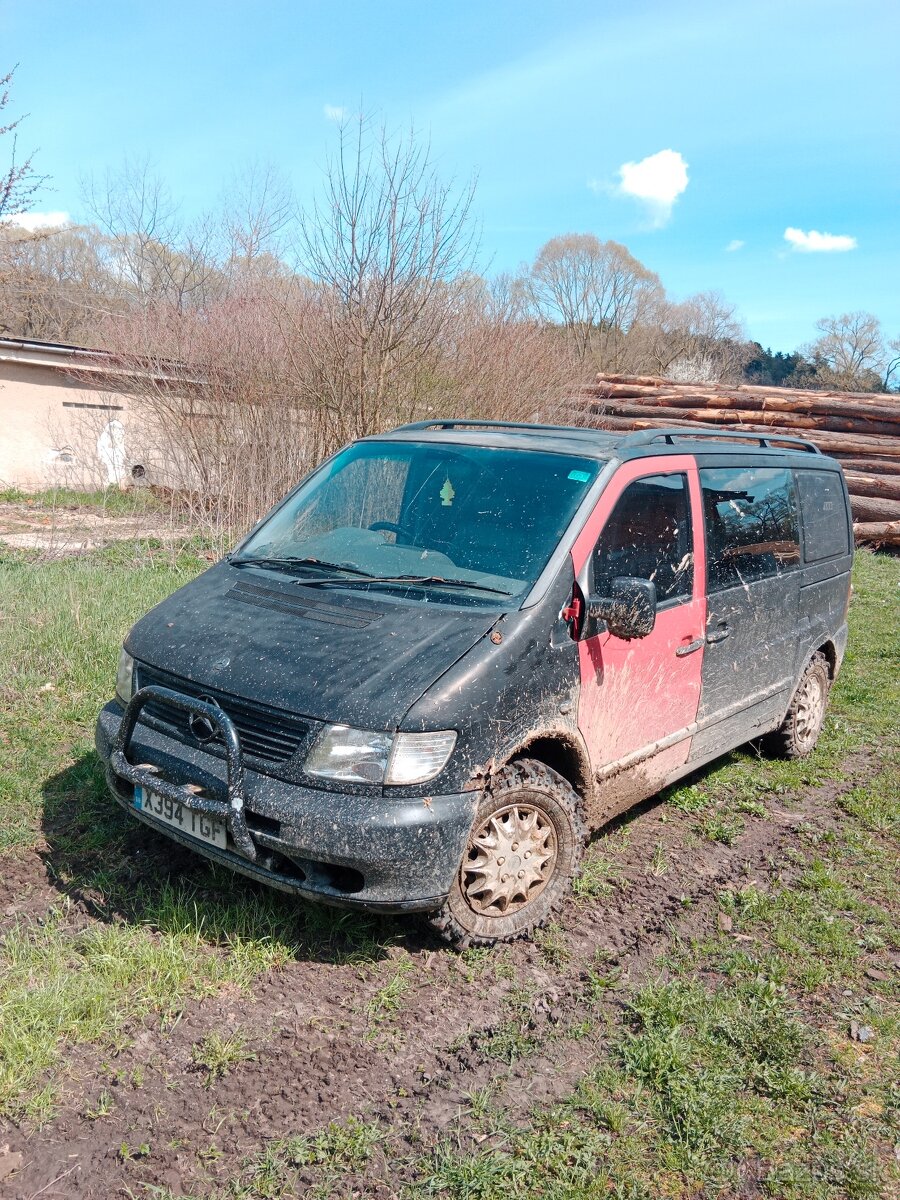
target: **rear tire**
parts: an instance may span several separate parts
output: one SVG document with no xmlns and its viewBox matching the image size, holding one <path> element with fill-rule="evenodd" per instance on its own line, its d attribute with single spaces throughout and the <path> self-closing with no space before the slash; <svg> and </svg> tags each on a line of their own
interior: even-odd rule
<svg viewBox="0 0 900 1200">
<path fill-rule="evenodd" d="M 580 812 L 580 798 L 564 777 L 536 760 L 521 759 L 504 767 L 494 775 L 476 814 L 466 850 L 445 905 L 428 918 L 431 925 L 459 950 L 471 945 L 489 945 L 523 938 L 547 921 L 566 895 L 586 842 L 586 828 Z"/>
<path fill-rule="evenodd" d="M 824 720 L 831 680 L 827 661 L 822 653 L 816 651 L 807 665 L 793 696 L 784 721 L 777 729 L 763 738 L 761 744 L 764 751 L 771 756 L 788 759 L 802 759 L 808 757 L 816 745 Z"/>
</svg>

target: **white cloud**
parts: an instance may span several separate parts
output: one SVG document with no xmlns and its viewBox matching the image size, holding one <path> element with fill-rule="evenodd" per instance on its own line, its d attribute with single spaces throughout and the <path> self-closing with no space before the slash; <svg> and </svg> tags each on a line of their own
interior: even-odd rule
<svg viewBox="0 0 900 1200">
<path fill-rule="evenodd" d="M 70 219 L 70 213 L 62 211 L 50 211 L 48 212 L 31 212 L 0 218 L 3 221 L 31 232 L 44 228 L 54 228 L 67 224 Z"/>
<path fill-rule="evenodd" d="M 796 250 L 806 252 L 843 252 L 852 250 L 857 247 L 857 238 L 846 235 L 836 235 L 811 230 L 807 232 L 793 227 L 787 227 L 784 233 L 784 239 Z"/>
<path fill-rule="evenodd" d="M 732 239 L 726 247 L 726 252 L 734 252 L 740 250 L 745 246 L 745 241 L 738 239 Z"/>
<path fill-rule="evenodd" d="M 645 205 L 649 212 L 654 227 L 660 227 L 668 221 L 677 198 L 685 191 L 688 185 L 688 165 L 680 153 L 666 148 L 637 162 L 625 162 L 618 170 L 620 182 L 614 190 L 619 194 L 636 199 Z"/>
<path fill-rule="evenodd" d="M 344 121 L 348 114 L 348 110 L 342 106 L 334 106 L 326 103 L 323 108 L 323 112 L 326 119 L 331 121 L 340 122 Z"/>
</svg>

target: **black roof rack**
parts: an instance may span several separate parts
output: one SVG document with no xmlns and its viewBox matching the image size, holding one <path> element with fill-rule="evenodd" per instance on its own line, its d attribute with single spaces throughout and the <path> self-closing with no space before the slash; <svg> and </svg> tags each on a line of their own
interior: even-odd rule
<svg viewBox="0 0 900 1200">
<path fill-rule="evenodd" d="M 425 430 L 431 429 L 442 430 L 458 428 L 518 429 L 538 432 L 543 428 L 571 432 L 582 432 L 582 427 L 546 424 L 539 422 L 518 422 L 472 418 L 460 419 L 441 419 L 427 420 L 406 424 L 397 428 L 404 431 Z M 594 433 L 608 433 L 608 431 L 595 430 L 584 426 L 583 432 L 587 434 Z"/>
<path fill-rule="evenodd" d="M 803 452 L 820 455 L 822 451 L 814 444 L 805 438 L 788 434 L 752 432 L 739 429 L 717 429 L 684 427 L 652 428 L 627 432 L 610 431 L 587 426 L 572 426 L 471 418 L 436 419 L 407 423 L 392 432 L 467 429 L 522 430 L 538 434 L 543 430 L 579 436 L 588 439 L 603 439 L 607 447 L 631 450 L 661 441 L 673 446 L 679 441 L 755 442 L 762 448 L 783 449 L 793 448 Z"/>
<path fill-rule="evenodd" d="M 686 427 L 654 428 L 635 431 L 625 435 L 619 445 L 629 448 L 648 445 L 661 440 L 671 445 L 675 445 L 675 439 L 686 440 L 721 440 L 732 441 L 736 439 L 755 441 L 762 447 L 775 448 L 786 448 L 789 444 L 798 447 L 804 452 L 821 454 L 821 450 L 813 443 L 803 438 L 785 434 L 764 434 L 736 429 L 711 430 Z M 772 443 L 781 443 L 773 446 Z"/>
</svg>

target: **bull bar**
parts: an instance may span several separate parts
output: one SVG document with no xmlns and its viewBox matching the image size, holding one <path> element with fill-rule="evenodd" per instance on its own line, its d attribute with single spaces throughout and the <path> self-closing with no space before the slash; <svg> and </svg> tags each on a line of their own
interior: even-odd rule
<svg viewBox="0 0 900 1200">
<path fill-rule="evenodd" d="M 241 745 L 232 720 L 217 706 L 201 699 L 185 695 L 159 685 L 149 685 L 138 690 L 127 704 L 109 760 L 109 774 L 125 779 L 133 785 L 143 787 L 165 798 L 223 821 L 229 831 L 237 849 L 250 861 L 256 861 L 256 847 L 250 835 L 245 815 L 244 774 Z M 130 763 L 127 752 L 141 710 L 153 700 L 202 717 L 218 732 L 224 745 L 227 769 L 225 800 L 191 791 L 187 786 L 172 783 L 160 778 L 155 768 Z"/>
</svg>

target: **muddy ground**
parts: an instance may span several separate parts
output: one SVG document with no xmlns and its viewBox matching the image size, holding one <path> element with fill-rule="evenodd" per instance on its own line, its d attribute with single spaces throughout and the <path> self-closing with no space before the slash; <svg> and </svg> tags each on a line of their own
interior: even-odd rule
<svg viewBox="0 0 900 1200">
<path fill-rule="evenodd" d="M 602 1013 L 616 1016 L 625 986 L 666 972 L 666 958 L 677 944 L 728 927 L 717 900 L 722 890 L 791 880 L 799 850 L 840 820 L 836 797 L 867 774 L 863 758 L 850 764 L 847 780 L 790 797 L 773 797 L 765 816 L 751 818 L 732 846 L 698 838 L 690 816 L 660 801 L 649 802 L 596 838 L 592 853 L 610 854 L 609 893 L 589 901 L 569 899 L 549 940 L 459 956 L 410 918 L 380 924 L 381 961 L 342 961 L 340 953 L 289 962 L 257 979 L 250 995 L 230 992 L 188 1005 L 172 1027 L 161 1028 L 158 1015 L 132 1025 L 114 1053 L 78 1050 L 65 1071 L 61 1101 L 49 1125 L 28 1131 L 0 1120 L 0 1143 L 22 1157 L 20 1169 L 0 1184 L 0 1195 L 13 1199 L 208 1194 L 239 1175 L 243 1164 L 277 1138 L 313 1132 L 349 1116 L 378 1121 L 390 1136 L 359 1177 L 343 1176 L 337 1195 L 397 1196 L 407 1170 L 403 1160 L 420 1154 L 470 1112 L 474 1093 L 491 1084 L 495 1103 L 523 1122 L 534 1105 L 566 1096 L 604 1049 Z M 62 900 L 42 855 L 22 857 L 0 883 L 0 932 L 24 913 L 36 920 Z M 137 827 L 129 836 L 137 872 L 146 885 L 183 872 L 202 880 L 205 866 L 149 831 Z M 192 1047 L 211 1029 L 225 1034 L 240 1029 L 252 1055 L 215 1082 L 192 1061 Z M 394 1011 L 378 1012 L 371 1002 L 393 973 L 402 969 L 408 984 Z M 66 919 L 76 924 L 118 919 L 76 892 Z M 498 1053 L 498 1037 L 519 1037 L 518 1056 Z M 599 1000 L 587 983 L 600 970 L 609 984 Z M 104 1091 L 113 1099 L 110 1114 L 98 1120 L 95 1110 Z M 594 1032 L 584 1038 L 574 1032 L 590 1010 Z M 122 1157 L 122 1143 L 150 1151 Z M 251 893 L 255 885 L 236 878 L 234 888 Z"/>
</svg>

